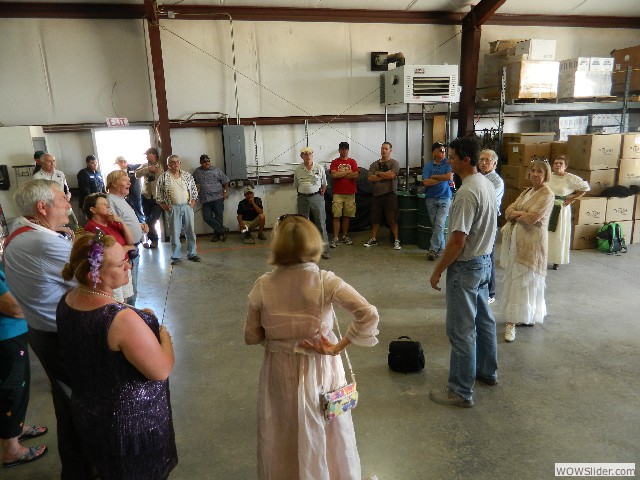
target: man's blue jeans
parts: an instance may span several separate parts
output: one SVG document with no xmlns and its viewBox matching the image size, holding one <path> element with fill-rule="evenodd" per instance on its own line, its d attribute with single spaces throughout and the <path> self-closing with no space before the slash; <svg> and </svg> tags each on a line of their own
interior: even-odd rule
<svg viewBox="0 0 640 480">
<path fill-rule="evenodd" d="M 451 198 L 425 198 L 427 209 L 433 230 L 430 243 L 430 250 L 437 253 L 445 248 L 445 226 L 451 201 Z"/>
<path fill-rule="evenodd" d="M 496 322 L 488 303 L 488 284 L 490 276 L 491 262 L 489 254 L 466 261 L 456 261 L 448 267 L 446 277 L 446 300 L 447 306 L 446 329 L 451 345 L 450 369 L 448 386 L 454 393 L 467 400 L 473 398 L 473 387 L 476 376 L 491 379 L 497 379 L 497 353 Z"/>
<path fill-rule="evenodd" d="M 222 198 L 208 202 L 202 204 L 202 210 L 203 220 L 214 230 L 214 234 L 222 235 L 225 231 L 223 223 L 224 201 Z"/>
<path fill-rule="evenodd" d="M 172 259 L 181 259 L 181 244 L 180 237 L 183 226 L 187 243 L 187 257 L 190 258 L 196 255 L 196 238 L 194 230 L 194 212 L 189 203 L 178 205 L 172 205 L 170 216 L 171 229 L 171 237 Z"/>
</svg>

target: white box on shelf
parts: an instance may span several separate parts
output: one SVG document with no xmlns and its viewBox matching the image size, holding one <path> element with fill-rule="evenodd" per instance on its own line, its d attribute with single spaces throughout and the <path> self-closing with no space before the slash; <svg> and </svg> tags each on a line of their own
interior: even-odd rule
<svg viewBox="0 0 640 480">
<path fill-rule="evenodd" d="M 536 39 L 530 39 L 525 41 L 517 43 L 515 47 L 515 55 L 528 55 L 528 60 L 542 60 L 553 61 L 555 58 L 556 40 Z"/>
</svg>

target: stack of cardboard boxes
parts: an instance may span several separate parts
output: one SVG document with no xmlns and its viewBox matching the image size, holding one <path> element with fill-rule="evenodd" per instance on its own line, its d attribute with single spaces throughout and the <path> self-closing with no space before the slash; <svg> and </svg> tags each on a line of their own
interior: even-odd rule
<svg viewBox="0 0 640 480">
<path fill-rule="evenodd" d="M 540 131 L 546 132 L 550 132 L 552 131 L 556 133 L 559 141 L 567 142 L 569 135 L 579 135 L 586 134 L 589 120 L 589 116 L 586 115 L 582 116 L 550 117 L 544 117 L 540 119 Z"/>
<path fill-rule="evenodd" d="M 605 222 L 619 222 L 626 244 L 635 243 L 634 234 L 634 216 L 640 207 L 635 205 L 637 196 L 604 198 L 592 196 L 601 194 L 605 188 L 618 184 L 628 187 L 632 185 L 640 185 L 640 134 L 628 134 L 622 135 L 613 134 L 609 135 L 592 135 L 570 136 L 567 144 L 570 167 L 569 171 L 587 180 L 592 188 L 588 195 L 572 204 L 573 228 L 571 249 L 597 248 L 596 232 Z"/>
<path fill-rule="evenodd" d="M 503 158 L 508 160 L 500 166 L 500 173 L 506 185 L 501 208 L 503 212 L 520 194 L 526 188 L 531 186 L 526 174 L 532 159 L 539 158 L 552 159 L 561 154 L 567 155 L 569 164 L 569 172 L 578 175 L 590 184 L 591 189 L 588 194 L 572 204 L 572 249 L 588 249 L 597 248 L 596 232 L 604 223 L 614 221 L 620 223 L 626 244 L 640 243 L 640 194 L 634 196 L 605 198 L 598 196 L 607 188 L 618 184 L 628 187 L 635 185 L 640 186 L 640 133 L 599 135 L 588 134 L 582 135 L 570 135 L 567 142 L 553 141 L 554 132 L 504 134 Z"/>
<path fill-rule="evenodd" d="M 611 51 L 614 59 L 614 65 L 612 77 L 612 94 L 622 95 L 625 91 L 626 71 L 629 66 L 634 69 L 640 69 L 640 45 L 632 47 Z M 631 79 L 630 92 L 636 92 L 640 91 L 640 73 L 636 71 L 632 73 Z"/>
<path fill-rule="evenodd" d="M 558 86 L 558 98 L 578 98 L 611 96 L 612 79 L 611 79 L 614 63 L 614 59 L 610 57 L 580 57 L 561 61 Z"/>
<path fill-rule="evenodd" d="M 522 99 L 557 98 L 559 63 L 555 61 L 556 40 L 530 39 L 528 40 L 502 40 L 491 43 L 491 53 L 484 56 L 484 85 L 483 96 L 490 99 L 499 98 L 499 88 L 503 67 L 507 67 L 507 74 L 506 95 L 507 99 Z"/>
</svg>

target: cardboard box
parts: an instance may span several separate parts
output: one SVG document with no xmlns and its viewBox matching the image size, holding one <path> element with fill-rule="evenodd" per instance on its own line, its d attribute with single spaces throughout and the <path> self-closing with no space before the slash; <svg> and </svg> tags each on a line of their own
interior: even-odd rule
<svg viewBox="0 0 640 480">
<path fill-rule="evenodd" d="M 591 126 L 587 128 L 587 133 L 594 134 L 617 134 L 621 133 L 621 126 Z"/>
<path fill-rule="evenodd" d="M 619 156 L 621 139 L 619 134 L 614 134 L 610 135 L 573 135 L 568 138 L 568 154 L 572 168 L 587 170 L 597 170 L 613 168 L 617 168 Z"/>
<path fill-rule="evenodd" d="M 614 50 L 611 53 L 614 59 L 614 71 L 626 71 L 627 66 L 631 66 L 633 68 L 640 68 L 640 45 L 637 46 Z"/>
<path fill-rule="evenodd" d="M 515 46 L 515 55 L 528 55 L 529 60 L 544 61 L 553 61 L 555 58 L 556 40 L 535 39 L 531 39 L 526 41 L 518 42 Z"/>
<path fill-rule="evenodd" d="M 622 135 L 621 148 L 621 152 L 620 157 L 625 159 L 630 158 L 636 159 L 640 158 L 640 133 L 629 133 Z"/>
<path fill-rule="evenodd" d="M 502 157 L 507 159 L 508 155 L 509 143 L 522 143 L 522 144 L 551 142 L 555 140 L 556 132 L 549 132 L 516 133 L 503 133 Z"/>
<path fill-rule="evenodd" d="M 489 43 L 490 47 L 490 53 L 495 53 L 500 52 L 507 51 L 511 48 L 515 47 L 517 43 L 524 41 L 526 40 L 522 39 L 504 39 L 502 40 L 497 40 Z"/>
<path fill-rule="evenodd" d="M 605 222 L 609 222 L 616 221 L 614 222 L 629 221 L 633 219 L 635 196 L 626 197 L 612 197 L 608 199 L 605 220 Z"/>
<path fill-rule="evenodd" d="M 585 197 L 578 199 L 571 204 L 572 218 L 572 223 L 575 225 L 585 225 L 598 223 L 600 224 L 604 223 L 606 214 L 607 202 L 607 198 L 601 197 Z"/>
<path fill-rule="evenodd" d="M 634 221 L 633 228 L 632 236 L 632 240 L 631 243 L 634 244 L 640 243 L 640 221 Z"/>
<path fill-rule="evenodd" d="M 540 131 L 552 131 L 557 133 L 559 129 L 568 128 L 575 128 L 586 127 L 588 126 L 589 116 L 585 115 L 581 116 L 574 116 L 552 117 L 542 117 L 540 120 Z"/>
<path fill-rule="evenodd" d="M 622 234 L 624 240 L 626 245 L 633 243 L 633 226 L 634 222 L 632 221 L 620 221 L 622 222 L 618 222 L 621 228 Z"/>
<path fill-rule="evenodd" d="M 640 159 L 621 159 L 618 177 L 618 185 L 620 185 L 628 188 L 634 185 L 640 185 Z"/>
<path fill-rule="evenodd" d="M 557 98 L 559 62 L 547 61 L 528 61 L 511 62 L 507 66 L 507 82 L 506 95 L 508 99 L 529 98 Z"/>
<path fill-rule="evenodd" d="M 616 179 L 617 169 L 595 170 L 582 170 L 569 168 L 569 173 L 575 174 L 588 182 L 591 189 L 587 194 L 593 196 L 599 195 L 607 188 L 616 185 Z"/>
<path fill-rule="evenodd" d="M 591 114 L 587 116 L 589 117 L 588 126 L 620 126 L 622 121 L 622 114 Z"/>
<path fill-rule="evenodd" d="M 592 224 L 588 225 L 574 225 L 572 229 L 571 250 L 592 249 L 597 248 L 596 234 L 598 229 L 604 225 L 602 224 Z"/>
<path fill-rule="evenodd" d="M 520 144 L 522 143 L 510 143 L 508 149 L 508 165 L 515 166 L 519 165 L 528 167 L 531 160 L 535 158 L 541 158 L 548 159 L 550 154 L 550 143 Z"/>
<path fill-rule="evenodd" d="M 614 57 L 591 57 L 590 60 L 589 70 L 592 71 L 608 72 L 612 72 L 614 67 Z"/>
<path fill-rule="evenodd" d="M 502 165 L 500 172 L 506 187 L 521 190 L 530 187 L 531 183 L 528 177 L 528 167 L 507 165 Z"/>
<path fill-rule="evenodd" d="M 614 71 L 612 74 L 612 85 L 611 94 L 624 94 L 625 91 L 626 73 L 625 71 L 619 72 Z M 631 77 L 630 88 L 630 92 L 636 92 L 640 90 L 640 76 L 637 71 L 632 73 Z"/>
<path fill-rule="evenodd" d="M 578 58 L 567 59 L 560 61 L 560 67 L 559 71 L 561 76 L 564 72 L 587 71 L 590 69 L 590 57 L 576 57 Z"/>
<path fill-rule="evenodd" d="M 571 72 L 567 75 L 560 75 L 558 83 L 558 98 L 564 98 L 597 97 L 610 96 L 612 83 L 611 72 L 593 71 L 579 71 L 575 72 Z"/>
<path fill-rule="evenodd" d="M 502 200 L 501 207 L 500 209 L 503 215 L 505 211 L 508 206 L 515 202 L 515 201 L 519 196 L 522 191 L 521 189 L 514 188 L 510 187 L 506 187 L 504 193 Z"/>
<path fill-rule="evenodd" d="M 587 133 L 587 127 L 580 127 L 576 128 L 563 128 L 559 130 L 558 135 L 558 140 L 564 142 L 568 141 L 569 136 L 574 135 L 583 135 Z"/>
<path fill-rule="evenodd" d="M 550 143 L 550 155 L 549 160 L 552 161 L 556 157 L 560 155 L 568 155 L 568 145 L 566 141 L 556 141 Z"/>
</svg>

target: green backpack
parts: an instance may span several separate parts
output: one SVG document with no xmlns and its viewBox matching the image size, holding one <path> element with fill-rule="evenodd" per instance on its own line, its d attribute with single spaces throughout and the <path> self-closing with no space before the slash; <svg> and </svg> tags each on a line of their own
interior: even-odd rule
<svg viewBox="0 0 640 480">
<path fill-rule="evenodd" d="M 598 250 L 609 254 L 618 253 L 626 253 L 627 249 L 625 243 L 620 224 L 616 222 L 608 222 L 598 229 L 596 234 Z"/>
</svg>

